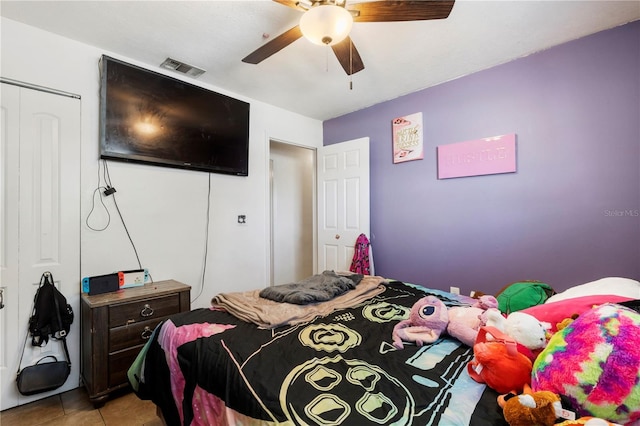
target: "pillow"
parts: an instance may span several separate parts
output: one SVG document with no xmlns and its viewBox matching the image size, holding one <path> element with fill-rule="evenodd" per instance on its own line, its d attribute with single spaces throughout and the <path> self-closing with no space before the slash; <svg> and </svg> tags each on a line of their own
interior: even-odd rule
<svg viewBox="0 0 640 426">
<path fill-rule="evenodd" d="M 537 357 L 532 369 L 531 386 L 534 391 L 546 390 L 565 396 L 572 410 L 576 412 L 577 417 L 588 416 L 598 417 L 612 422 L 631 425 L 640 424 L 640 353 L 637 349 L 640 345 L 640 314 L 632 310 L 616 304 L 604 304 L 596 308 L 585 312 L 568 326 L 553 335 L 545 349 Z"/>
<path fill-rule="evenodd" d="M 577 297 L 592 295 L 603 295 L 610 294 L 628 297 L 631 299 L 640 299 L 640 282 L 628 278 L 612 277 L 607 277 L 591 282 L 575 286 L 554 295 L 548 298 L 545 303 L 550 303 Z"/>
<path fill-rule="evenodd" d="M 563 320 L 570 317 L 575 314 L 579 315 L 586 311 L 591 309 L 596 305 L 600 305 L 608 302 L 615 303 L 632 300 L 632 298 L 616 295 L 609 294 L 605 295 L 592 295 L 579 297 L 538 305 L 523 310 L 521 311 L 533 316 L 539 321 L 552 324 L 550 330 L 554 334 L 557 330 L 557 324 Z"/>
</svg>

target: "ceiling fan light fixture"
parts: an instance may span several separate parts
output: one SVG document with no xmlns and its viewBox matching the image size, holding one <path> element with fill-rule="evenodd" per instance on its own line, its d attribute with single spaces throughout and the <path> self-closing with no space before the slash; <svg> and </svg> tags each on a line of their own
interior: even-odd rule
<svg viewBox="0 0 640 426">
<path fill-rule="evenodd" d="M 305 38 L 318 45 L 333 45 L 342 41 L 348 36 L 353 24 L 353 17 L 345 8 L 330 4 L 315 6 L 304 13 L 300 20 L 299 26 L 301 31 Z"/>
</svg>

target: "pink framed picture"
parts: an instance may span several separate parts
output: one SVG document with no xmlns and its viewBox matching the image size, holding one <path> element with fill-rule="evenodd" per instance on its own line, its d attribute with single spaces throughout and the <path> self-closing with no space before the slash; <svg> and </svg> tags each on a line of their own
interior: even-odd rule
<svg viewBox="0 0 640 426">
<path fill-rule="evenodd" d="M 423 136 L 422 113 L 421 112 L 408 115 L 403 117 L 399 117 L 392 120 L 393 150 L 393 163 L 398 163 L 422 159 L 424 158 L 423 141 Z"/>
</svg>

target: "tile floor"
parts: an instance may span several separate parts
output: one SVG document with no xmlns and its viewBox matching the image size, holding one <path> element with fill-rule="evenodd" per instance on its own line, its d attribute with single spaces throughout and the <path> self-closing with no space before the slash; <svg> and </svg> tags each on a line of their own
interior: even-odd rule
<svg viewBox="0 0 640 426">
<path fill-rule="evenodd" d="M 142 401 L 133 392 L 125 392 L 116 394 L 99 409 L 95 409 L 84 388 L 80 388 L 24 405 L 0 412 L 0 426 L 38 426 L 42 425 L 51 426 L 75 425 L 90 426 L 99 425 L 122 426 L 162 426 L 163 422 L 157 417 L 155 405 L 149 401 Z"/>
</svg>

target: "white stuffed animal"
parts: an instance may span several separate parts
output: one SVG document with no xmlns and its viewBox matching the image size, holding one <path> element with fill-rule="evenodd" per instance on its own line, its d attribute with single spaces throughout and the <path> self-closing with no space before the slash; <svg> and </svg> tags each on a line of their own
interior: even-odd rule
<svg viewBox="0 0 640 426">
<path fill-rule="evenodd" d="M 526 313 L 517 311 L 510 314 L 505 318 L 498 309 L 492 308 L 485 311 L 486 319 L 486 325 L 494 327 L 513 338 L 518 343 L 533 351 L 541 349 L 545 347 L 547 343 L 547 331 L 551 325 L 543 323 L 531 315 Z"/>
</svg>

